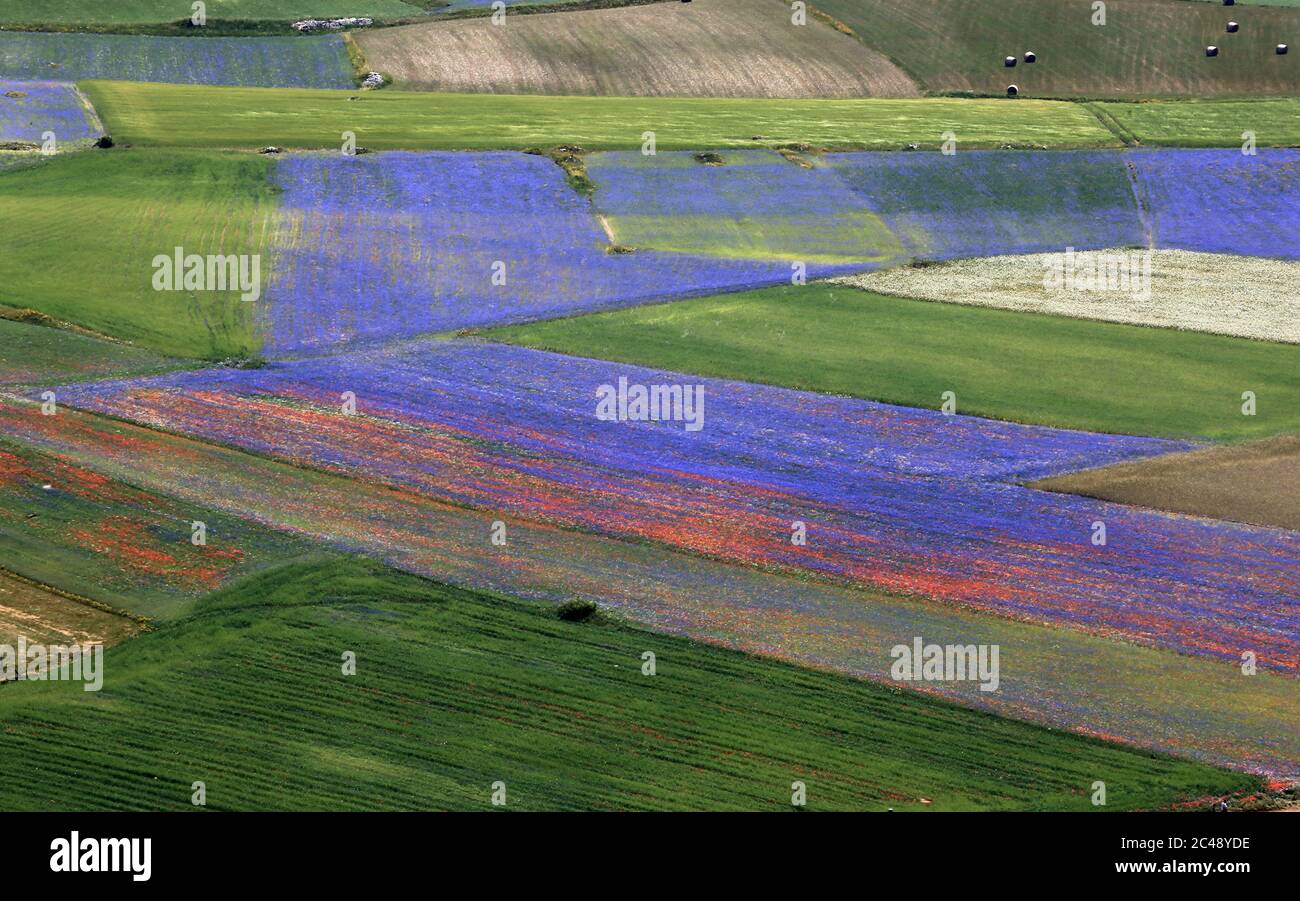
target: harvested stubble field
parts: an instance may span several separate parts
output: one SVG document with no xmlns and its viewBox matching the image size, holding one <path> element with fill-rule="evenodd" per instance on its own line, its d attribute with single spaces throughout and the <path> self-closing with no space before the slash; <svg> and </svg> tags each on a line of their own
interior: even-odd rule
<svg viewBox="0 0 1300 901">
<path fill-rule="evenodd" d="M 1156 459 L 1073 473 L 1038 482 L 1034 486 L 1048 490 L 1073 493 L 1129 505 L 1148 507 L 1189 515 L 1300 530 L 1300 480 L 1295 476 L 1300 469 L 1300 435 L 1291 435 L 1228 447 L 1210 448 Z"/>
<path fill-rule="evenodd" d="M 112 613 L 88 603 L 53 591 L 45 587 L 0 570 L 0 643 L 15 646 L 20 637 L 31 643 L 69 645 L 116 644 L 138 633 L 144 627 L 137 620 Z"/>
<path fill-rule="evenodd" d="M 339 149 L 343 131 L 355 132 L 359 144 L 372 149 L 527 149 L 572 144 L 588 149 L 641 149 L 645 131 L 654 131 L 659 150 L 775 147 L 799 143 L 840 148 L 901 149 L 909 144 L 938 150 L 947 129 L 960 134 L 963 147 L 997 147 L 1008 144 L 1054 147 L 1118 147 L 1118 139 L 1082 105 L 1048 101 L 961 100 L 945 98 L 817 100 L 793 99 L 572 97 L 234 88 L 99 81 L 82 84 L 114 138 L 137 145 L 257 149 L 269 144 L 296 149 Z"/>
<path fill-rule="evenodd" d="M 883 49 L 928 91 L 968 91 L 1001 95 L 1009 84 L 1016 83 L 1025 95 L 1037 97 L 1202 97 L 1300 93 L 1300 57 L 1274 54 L 1278 42 L 1294 42 L 1300 34 L 1300 9 L 1255 7 L 1233 11 L 1211 5 L 1173 0 L 1107 0 L 1105 25 L 1094 24 L 1093 4 L 1045 0 L 997 0 L 995 14 L 986 0 L 816 0 L 811 5 L 845 23 L 868 45 Z M 1004 69 L 1005 56 L 1022 57 L 1028 50 L 1037 53 L 1037 62 Z M 1222 45 L 1218 58 L 1206 58 L 1204 48 L 1209 44 Z M 1230 18 L 1241 22 L 1240 33 L 1227 35 L 1225 27 Z"/>
<path fill-rule="evenodd" d="M 923 408 L 939 408 L 944 390 L 956 392 L 959 412 L 1015 421 L 1114 433 L 1241 440 L 1300 430 L 1300 389 L 1294 375 L 1300 367 L 1300 348 L 1212 335 L 888 297 L 832 283 L 762 290 L 502 328 L 486 333 L 493 338 L 567 354 L 877 400 Z M 1254 390 L 1263 400 L 1255 416 L 1241 416 L 1241 391 Z"/>
<path fill-rule="evenodd" d="M 1259 779 L 994 717 L 924 697 L 646 632 L 614 621 L 562 622 L 549 609 L 439 585 L 361 561 L 344 559 L 270 572 L 206 599 L 200 614 L 107 652 L 113 678 L 94 699 L 69 683 L 31 683 L 24 692 L 0 692 L 2 786 L 0 804 L 7 809 L 74 809 L 189 810 L 192 779 L 206 781 L 208 809 L 489 810 L 491 781 L 506 780 L 511 809 L 680 809 L 777 810 L 789 807 L 791 773 L 808 781 L 810 810 L 1090 809 L 1090 781 L 1106 779 L 1109 809 L 1153 808 L 1259 788 Z M 338 648 L 364 648 L 358 672 L 348 679 L 338 676 Z M 657 654 L 660 678 L 641 675 L 642 654 L 650 648 Z"/>
<path fill-rule="evenodd" d="M 1300 701 L 1292 678 L 1263 671 L 1249 680 L 1222 663 L 972 612 L 879 592 L 860 591 L 677 553 L 655 544 L 624 542 L 442 503 L 428 498 L 69 410 L 52 421 L 21 409 L 0 407 L 0 423 L 16 437 L 110 476 L 117 476 L 335 547 L 380 558 L 404 569 L 474 588 L 556 602 L 579 597 L 615 609 L 654 630 L 883 682 L 888 677 L 888 649 L 903 635 L 919 634 L 941 643 L 998 644 L 1015 667 L 1004 669 L 998 692 L 982 692 L 974 682 L 930 683 L 928 691 L 990 712 L 1274 775 L 1294 774 L 1300 754 Z M 508 551 L 483 540 L 498 518 L 508 527 Z"/>
<path fill-rule="evenodd" d="M 782 0 L 696 0 L 692 3 L 659 3 L 620 9 L 562 12 L 517 17 L 500 26 L 485 18 L 423 24 L 359 32 L 354 36 L 370 67 L 393 77 L 398 87 L 425 91 L 630 96 L 751 97 L 919 97 L 915 83 L 884 56 L 811 17 L 805 26 L 792 25 L 790 7 Z"/>
<path fill-rule="evenodd" d="M 1070 265 L 1064 253 L 1004 256 L 956 261 L 933 266 L 901 267 L 844 277 L 836 281 L 880 294 L 951 303 L 1211 333 L 1278 342 L 1300 343 L 1300 302 L 1294 287 L 1300 280 L 1300 262 L 1173 250 L 1138 251 L 1119 248 L 1071 257 Z M 1134 281 L 1126 290 L 1099 282 L 1089 286 L 1083 281 L 1108 260 L 1141 274 L 1149 259 L 1149 295 Z M 1048 283 L 1048 276 L 1058 272 L 1078 273 L 1079 288 Z"/>
</svg>

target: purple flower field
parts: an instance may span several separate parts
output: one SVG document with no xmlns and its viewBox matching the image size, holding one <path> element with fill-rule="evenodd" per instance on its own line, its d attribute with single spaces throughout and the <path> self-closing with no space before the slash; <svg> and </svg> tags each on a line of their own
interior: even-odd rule
<svg viewBox="0 0 1300 901">
<path fill-rule="evenodd" d="M 808 170 L 765 150 L 723 153 L 724 165 L 707 165 L 684 153 L 606 153 L 588 157 L 588 170 L 597 187 L 593 204 L 569 187 L 560 168 L 544 157 L 510 152 L 469 153 L 293 154 L 277 161 L 274 178 L 283 192 L 273 247 L 272 275 L 261 314 L 266 353 L 276 355 L 565 315 L 787 283 L 792 260 L 807 262 L 809 278 L 867 270 L 913 258 L 945 259 L 1148 245 L 1153 228 L 1156 245 L 1192 250 L 1294 256 L 1297 246 L 1286 225 L 1293 217 L 1294 153 L 1247 158 L 1215 151 L 1006 153 L 1002 152 L 828 154 Z M 617 253 L 600 219 L 610 224 L 614 241 L 637 249 Z M 1203 182 L 1227 185 L 1219 202 Z"/>
<path fill-rule="evenodd" d="M 94 139 L 100 130 L 72 84 L 40 81 L 27 82 L 0 80 L 0 141 L 19 141 L 41 144 L 45 131 L 53 131 L 58 142 L 79 142 Z"/>
<path fill-rule="evenodd" d="M 203 38 L 73 33 L 0 32 L 0 78 L 75 81 L 95 79 L 259 87 L 300 87 L 347 89 L 353 87 L 353 71 L 341 35 L 298 37 Z"/>
<path fill-rule="evenodd" d="M 936 260 L 1056 251 L 1069 247 L 1092 249 L 1148 244 L 1123 155 L 1115 152 L 1067 152 L 959 151 L 951 158 L 940 153 L 861 152 L 828 155 L 822 159 L 888 223 L 913 257 Z"/>
<path fill-rule="evenodd" d="M 1292 259 L 1300 258 L 1300 151 L 1291 149 L 1262 149 L 1253 157 L 1236 150 L 1146 151 L 1131 154 L 1143 193 L 1152 212 L 1153 226 L 1158 247 Z"/>
<path fill-rule="evenodd" d="M 61 389 L 68 404 L 411 490 L 457 504 L 606 535 L 661 543 L 732 562 L 807 573 L 1230 661 L 1246 648 L 1258 651 L 1261 667 L 1288 672 L 1300 671 L 1300 539 L 1290 533 L 1172 516 L 1023 488 L 1014 481 L 1186 448 L 1181 443 L 1038 428 L 572 358 L 517 348 L 471 343 L 423 342 L 408 346 L 273 364 L 261 370 L 218 370 Z M 704 384 L 706 427 L 693 433 L 678 423 L 605 422 L 595 416 L 595 390 L 621 377 L 643 384 Z M 356 393 L 358 416 L 342 416 L 337 402 L 344 391 Z M 789 541 L 793 521 L 807 523 L 807 547 Z M 1108 544 L 1092 545 L 1092 523 L 1106 523 Z"/>
<path fill-rule="evenodd" d="M 631 245 L 665 249 L 697 248 L 702 252 L 737 256 L 747 251 L 795 259 L 870 262 L 899 262 L 903 248 L 893 234 L 875 215 L 874 203 L 849 188 L 832 168 L 803 168 L 772 150 L 724 151 L 703 163 L 691 152 L 667 152 L 648 157 L 638 152 L 599 153 L 587 158 L 587 172 L 597 187 L 594 201 L 599 212 L 611 219 L 620 239 Z M 726 227 L 735 222 L 738 234 Z"/>
<path fill-rule="evenodd" d="M 374 340 L 519 321 L 788 282 L 790 264 L 657 252 L 613 253 L 586 200 L 567 185 L 562 170 L 547 158 L 517 153 L 396 153 L 355 156 L 312 154 L 290 156 L 277 162 L 275 178 L 284 192 L 264 325 L 267 352 L 280 353 L 326 347 L 353 340 Z M 810 277 L 864 268 L 824 266 L 809 268 Z"/>
</svg>

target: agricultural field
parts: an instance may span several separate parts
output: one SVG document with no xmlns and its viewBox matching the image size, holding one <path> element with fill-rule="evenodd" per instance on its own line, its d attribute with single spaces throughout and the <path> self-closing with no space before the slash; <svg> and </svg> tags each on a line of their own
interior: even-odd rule
<svg viewBox="0 0 1300 901">
<path fill-rule="evenodd" d="M 1300 259 L 1294 238 L 1299 209 L 1293 202 L 1293 193 L 1300 185 L 1300 150 L 1265 151 L 1254 157 L 1237 152 L 1208 150 L 1190 153 L 1153 151 L 1137 153 L 1132 156 L 1138 188 L 1153 233 L 1152 240 L 1158 246 L 1209 252 Z"/>
<path fill-rule="evenodd" d="M 814 0 L 736 0 L 511 2 L 504 14 L 485 0 L 210 0 L 207 25 L 186 22 L 189 2 L 0 4 L 0 680 L 0 810 L 368 810 L 1250 811 L 1300 805 L 1300 334 L 1294 288 L 1300 268 L 1300 5 L 1262 2 L 987 0 Z M 102 686 L 15 674 L 5 663 L 27 646 L 106 645 Z M 373 17 L 373 22 L 297 23 L 301 17 Z"/>
<path fill-rule="evenodd" d="M 63 595 L 0 570 L 0 643 L 15 645 L 20 637 L 32 642 L 49 644 L 108 645 L 119 643 L 142 631 L 139 621 L 103 610 L 89 603 Z"/>
<path fill-rule="evenodd" d="M 945 390 L 955 392 L 959 411 L 996 419 L 1102 432 L 1235 441 L 1300 430 L 1295 370 L 1300 364 L 1300 348 L 1217 336 L 881 296 L 846 285 L 818 283 L 800 287 L 788 286 L 502 328 L 485 333 L 493 339 L 561 353 L 931 409 L 940 408 Z M 1240 415 L 1243 389 L 1269 399 L 1253 417 Z"/>
<path fill-rule="evenodd" d="M 310 547 L 234 518 L 217 514 L 109 479 L 53 456 L 37 453 L 5 441 L 0 444 L 0 552 L 9 572 L 133 615 L 167 620 L 187 611 L 197 599 L 238 576 L 310 552 Z M 194 544 L 195 522 L 204 524 L 205 545 Z"/>
<path fill-rule="evenodd" d="M 358 32 L 355 38 L 370 67 L 392 77 L 399 88 L 423 91 L 632 96 L 748 97 L 912 97 L 920 94 L 912 80 L 882 55 L 813 18 L 805 27 L 792 26 L 790 8 L 783 0 L 697 0 L 693 4 L 661 3 L 624 8 L 550 13 L 523 17 L 503 28 L 484 18 L 429 23 Z"/>
<path fill-rule="evenodd" d="M 1289 97 L 1276 99 L 1224 100 L 1204 100 L 1192 99 L 1176 102 L 1094 103 L 1086 106 L 1096 112 L 1127 142 L 1152 146 L 1175 147 L 1241 147 L 1252 134 L 1258 146 L 1293 147 L 1300 145 L 1300 99 Z"/>
<path fill-rule="evenodd" d="M 0 145 L 29 144 L 33 150 L 43 145 L 48 133 L 53 133 L 55 140 L 75 147 L 97 138 L 102 130 L 88 104 L 71 84 L 52 82 L 17 82 L 0 79 Z"/>
<path fill-rule="evenodd" d="M 180 366 L 181 362 L 138 347 L 108 340 L 45 324 L 17 321 L 3 318 L 6 311 L 0 310 L 0 386 L 29 385 L 54 385 L 84 379 L 165 371 Z"/>
<path fill-rule="evenodd" d="M 0 218 L 8 225 L 4 253 L 0 255 L 0 304 L 41 314 L 164 354 L 216 360 L 251 357 L 261 350 L 255 329 L 255 304 L 242 301 L 240 291 L 153 291 L 154 259 L 179 247 L 198 254 L 259 254 L 272 226 L 275 191 L 269 176 L 270 161 L 253 155 L 97 151 L 57 158 L 30 170 L 0 172 Z"/>
<path fill-rule="evenodd" d="M 1190 653 L 1229 658 L 1237 640 L 1268 651 L 1271 668 L 1288 673 L 1300 667 L 1300 641 L 1263 624 L 1287 625 L 1286 599 L 1295 595 L 1298 547 L 1283 534 L 1238 529 L 1231 544 L 1209 557 L 1197 550 L 1212 538 L 1199 523 L 1010 488 L 1008 483 L 1190 448 L 1184 443 L 1043 429 L 970 418 L 951 422 L 941 414 L 828 397 L 811 406 L 798 392 L 700 378 L 709 399 L 708 429 L 654 422 L 611 430 L 608 423 L 582 414 L 602 383 L 658 384 L 666 373 L 511 348 L 434 342 L 236 370 L 212 371 L 64 387 L 63 398 L 72 406 L 415 492 L 445 501 L 618 538 L 654 541 L 739 564 L 822 577 L 1110 635 Z M 1116 537 L 1102 556 L 1086 540 L 1087 525 L 1101 518 Z M 818 536 L 812 549 L 789 542 L 788 523 L 803 520 Z M 503 396 L 490 376 L 505 367 L 526 391 Z M 359 418 L 339 414 L 338 399 L 345 389 L 357 397 Z M 1041 561 L 1033 573 L 1015 572 L 1014 561 L 1029 550 Z M 1252 612 L 1252 624 L 1225 615 L 1228 609 Z M 856 435 L 872 452 L 849 450 Z M 1152 544 L 1164 549 L 1156 560 L 1143 553 Z M 1004 539 L 990 548 L 988 529 Z"/>
<path fill-rule="evenodd" d="M 585 199 L 566 182 L 564 171 L 544 156 L 507 153 L 386 153 L 349 157 L 338 154 L 297 154 L 278 161 L 274 172 L 280 209 L 268 248 L 275 256 L 261 323 L 267 355 L 337 346 L 346 342 L 392 338 L 642 303 L 654 299 L 781 283 L 789 278 L 789 266 L 753 253 L 749 259 L 720 259 L 701 253 L 617 253 Z M 358 255 L 349 235 L 365 234 L 373 249 Z M 814 266 L 813 273 L 830 274 L 846 267 Z"/>
<path fill-rule="evenodd" d="M 219 38 L 0 31 L 0 79 L 77 81 L 95 79 L 239 86 L 324 88 L 347 89 L 353 85 L 352 68 L 343 39 L 339 35 L 318 36 Z"/>
<path fill-rule="evenodd" d="M 865 202 L 831 170 L 823 166 L 804 168 L 773 151 L 748 150 L 706 155 L 672 151 L 648 157 L 637 152 L 596 153 L 586 159 L 586 173 L 594 185 L 593 206 L 615 243 L 638 249 L 845 265 L 896 262 L 905 254 L 903 243 L 879 216 L 870 201 Z"/>
<path fill-rule="evenodd" d="M 1228 447 L 1214 447 L 1131 464 L 1123 464 L 1050 478 L 1037 483 L 1042 489 L 1079 494 L 1135 506 L 1150 507 L 1194 516 L 1300 530 L 1300 494 L 1294 474 L 1300 462 L 1300 436 L 1294 434 Z"/>
<path fill-rule="evenodd" d="M 1300 345 L 1300 302 L 1293 290 L 1300 277 L 1300 262 L 1161 249 L 1147 254 L 1122 247 L 1096 253 L 1015 255 L 962 260 L 935 266 L 900 267 L 848 277 L 840 282 L 880 294 L 1010 310 L 1195 331 Z M 1129 279 L 1127 291 L 1115 291 L 1104 272 L 1114 271 Z M 1079 280 L 1077 289 L 1063 290 L 1066 274 Z"/>
<path fill-rule="evenodd" d="M 1271 149 L 1252 159 L 1221 151 L 1085 152 L 967 151 L 956 159 L 932 153 L 780 153 L 763 150 L 568 155 L 580 167 L 576 176 L 544 154 L 492 152 L 238 154 L 183 150 L 111 151 L 51 161 L 37 172 L 0 176 L 0 206 L 24 231 L 0 269 L 10 275 L 3 303 L 161 353 L 201 359 L 243 361 L 367 342 L 506 324 L 789 283 L 796 267 L 805 279 L 859 273 L 910 261 L 1105 248 L 1115 242 L 1285 256 L 1295 217 L 1295 153 Z M 260 261 L 246 291 L 154 291 L 154 261 L 180 248 L 199 255 L 247 253 Z M 66 291 L 65 273 L 42 256 L 57 246 L 50 238 L 80 241 L 79 263 L 93 269 L 101 298 Z M 869 271 L 866 279 L 948 278 L 951 269 Z M 1098 317 L 1156 325 L 1153 315 L 1126 310 Z M 128 231 L 93 226 L 123 220 L 147 223 Z M 1287 339 L 1266 325 L 1237 334 Z M 1218 198 L 1233 209 L 1216 212 L 1210 186 L 1225 186 Z M 160 308 L 185 311 L 180 321 L 158 318 Z M 358 254 L 355 236 L 365 234 L 371 249 Z M 1277 262 L 1273 282 L 1288 276 Z M 1271 316 L 1286 318 L 1285 301 Z"/>
<path fill-rule="evenodd" d="M 0 716 L 7 725 L 0 806 L 30 810 L 34 796 L 55 810 L 77 809 L 86 802 L 126 810 L 188 809 L 192 779 L 206 780 L 210 810 L 265 809 L 286 803 L 310 810 L 491 809 L 487 784 L 508 779 L 513 806 L 524 810 L 607 809 L 615 796 L 623 809 L 776 810 L 788 805 L 790 772 L 807 775 L 813 810 L 1087 809 L 1089 780 L 1104 775 L 1117 809 L 1150 808 L 1249 790 L 1259 783 L 1251 777 L 996 718 L 917 695 L 902 697 L 869 683 L 787 666 L 647 632 L 613 621 L 565 623 L 544 609 L 396 574 L 369 563 L 341 558 L 319 566 L 293 566 L 253 578 L 207 599 L 201 615 L 159 629 L 107 654 L 116 677 L 94 700 L 62 683 L 37 684 L 31 693 L 0 692 Z M 360 666 L 354 682 L 339 675 L 335 661 L 339 647 L 362 647 L 383 666 Z M 656 650 L 666 677 L 648 679 L 639 672 L 641 654 Z M 83 734 L 81 747 L 49 739 L 67 730 Z"/>
<path fill-rule="evenodd" d="M 818 0 L 810 5 L 849 27 L 862 42 L 886 53 L 927 91 L 1002 95 L 1009 84 L 1016 84 L 1027 97 L 1207 97 L 1286 95 L 1300 92 L 1300 58 L 1275 54 L 1276 43 L 1294 41 L 1300 31 L 1300 9 L 1257 6 L 1226 11 L 1221 5 L 1173 0 L 1106 0 L 1104 24 L 1100 24 L 1090 3 L 1068 3 L 1057 0 L 1000 0 L 994 15 L 982 0 Z M 1221 46 L 1219 55 L 1210 59 L 1204 52 L 1207 45 Z M 1227 34 L 1229 20 L 1239 21 L 1239 32 Z M 1018 59 L 1014 69 L 1003 65 L 1006 57 Z M 1027 51 L 1037 55 L 1033 63 L 1023 61 Z"/>
<path fill-rule="evenodd" d="M 721 98 L 548 97 L 515 95 L 437 94 L 385 90 L 366 93 L 283 89 L 271 90 L 88 81 L 82 85 L 112 135 L 130 144 L 159 146 L 256 149 L 268 145 L 300 149 L 338 149 L 343 131 L 355 132 L 359 145 L 372 149 L 522 149 L 574 145 L 589 149 L 641 149 L 646 131 L 654 131 L 658 149 L 694 151 L 798 144 L 863 149 L 901 149 L 910 144 L 937 150 L 949 128 L 961 135 L 963 147 L 998 147 L 1008 143 L 1057 147 L 1117 146 L 1121 142 L 1082 105 L 1044 101 L 968 101 L 943 98 L 824 100 Z"/>
<path fill-rule="evenodd" d="M 1247 681 L 1215 661 L 967 611 L 894 594 L 845 587 L 715 561 L 652 544 L 624 542 L 447 503 L 374 483 L 294 466 L 239 451 L 73 411 L 54 421 L 18 407 L 0 407 L 0 423 L 27 444 L 144 487 L 175 492 L 194 503 L 280 528 L 338 549 L 377 558 L 402 569 L 465 586 L 554 604 L 576 598 L 593 602 L 659 631 L 872 680 L 885 680 L 890 660 L 885 653 L 903 629 L 950 642 L 998 644 L 1017 665 L 1004 673 L 998 691 L 984 692 L 973 682 L 934 682 L 927 692 L 995 713 L 1088 735 L 1104 735 L 1136 746 L 1281 777 L 1291 774 L 1300 749 L 1299 702 L 1289 677 L 1262 671 Z M 500 521 L 509 535 L 506 547 L 485 540 Z"/>
</svg>

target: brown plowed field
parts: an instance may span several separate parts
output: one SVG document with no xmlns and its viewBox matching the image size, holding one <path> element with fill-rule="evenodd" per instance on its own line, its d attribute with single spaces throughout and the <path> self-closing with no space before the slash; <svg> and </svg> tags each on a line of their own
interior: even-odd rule
<svg viewBox="0 0 1300 901">
<path fill-rule="evenodd" d="M 920 93 L 912 80 L 885 57 L 809 15 L 805 25 L 792 25 L 790 8 L 781 0 L 696 0 L 690 4 L 662 3 L 626 8 L 507 16 L 500 26 L 481 18 L 360 31 L 353 35 L 371 68 L 394 78 L 397 87 L 427 91 L 588 95 L 795 98 L 912 97 Z"/>
<path fill-rule="evenodd" d="M 1300 528 L 1300 435 L 1289 435 L 1251 443 L 1217 447 L 1055 477 L 1035 483 L 1035 487 L 1053 491 L 1079 494 L 1119 503 L 1217 519 L 1296 530 Z"/>
</svg>

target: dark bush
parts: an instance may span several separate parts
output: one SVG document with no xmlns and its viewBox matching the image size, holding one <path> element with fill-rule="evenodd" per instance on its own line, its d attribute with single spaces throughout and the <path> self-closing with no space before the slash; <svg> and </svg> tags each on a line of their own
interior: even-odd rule
<svg viewBox="0 0 1300 901">
<path fill-rule="evenodd" d="M 573 600 L 561 604 L 556 611 L 560 619 L 571 622 L 582 622 L 590 619 L 599 609 L 594 602 L 582 600 Z"/>
</svg>

